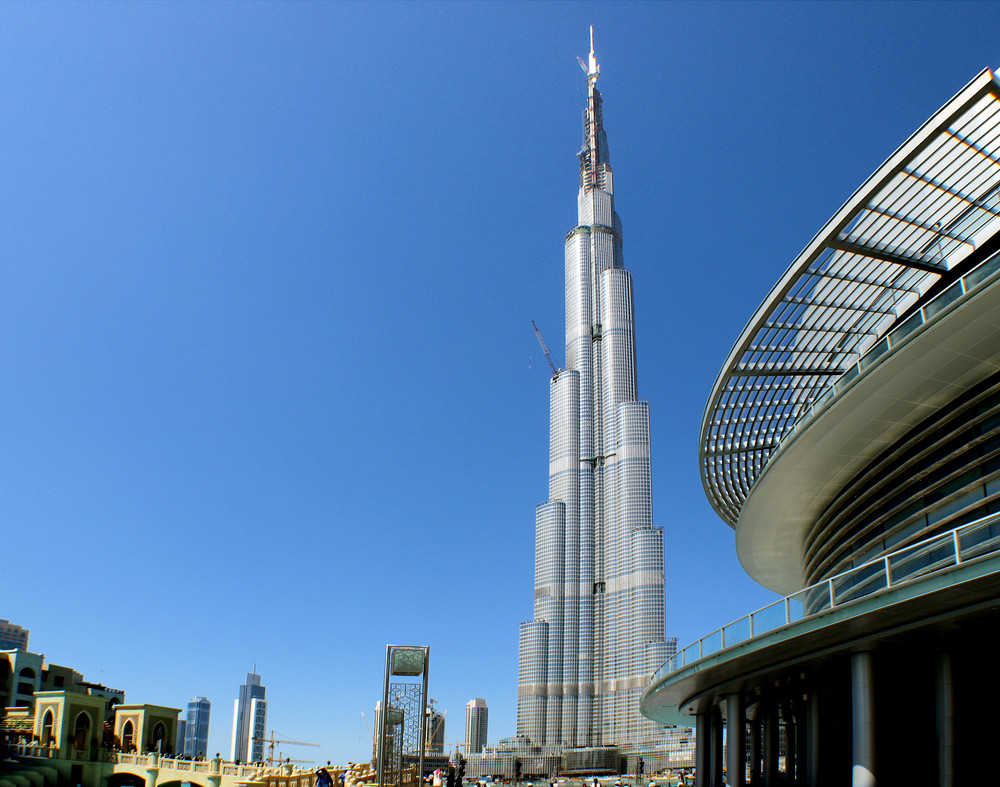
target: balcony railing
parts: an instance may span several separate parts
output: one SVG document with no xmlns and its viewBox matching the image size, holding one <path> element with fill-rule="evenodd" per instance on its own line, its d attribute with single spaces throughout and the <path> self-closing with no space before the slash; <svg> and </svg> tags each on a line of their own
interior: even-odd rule
<svg viewBox="0 0 1000 787">
<path fill-rule="evenodd" d="M 962 563 L 1000 552 L 1000 514 L 992 514 L 984 518 L 915 543 L 809 586 L 716 630 L 688 646 L 666 661 L 653 675 L 654 682 L 702 658 L 805 618 L 824 613 L 858 600 L 957 566 Z"/>
</svg>

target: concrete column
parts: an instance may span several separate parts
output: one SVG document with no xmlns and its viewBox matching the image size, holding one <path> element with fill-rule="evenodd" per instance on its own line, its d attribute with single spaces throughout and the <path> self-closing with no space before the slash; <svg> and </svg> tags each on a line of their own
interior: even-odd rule
<svg viewBox="0 0 1000 787">
<path fill-rule="evenodd" d="M 938 745 L 938 787 L 954 787 L 954 702 L 952 664 L 949 652 L 943 651 L 938 655 L 936 675 L 936 721 Z"/>
<path fill-rule="evenodd" d="M 756 717 L 750 721 L 750 784 L 753 787 L 760 787 L 761 779 L 762 739 L 761 721 Z"/>
<path fill-rule="evenodd" d="M 727 786 L 732 787 L 743 787 L 745 780 L 746 761 L 745 706 L 742 694 L 738 693 L 726 695 L 726 719 L 727 727 L 726 758 Z"/>
<path fill-rule="evenodd" d="M 874 678 L 873 653 L 866 651 L 853 653 L 851 657 L 852 691 L 852 750 L 853 754 L 852 787 L 873 787 L 877 784 L 875 773 L 876 744 L 875 733 Z"/>
<path fill-rule="evenodd" d="M 808 725 L 806 703 L 805 698 L 800 696 L 796 701 L 795 718 L 795 757 L 796 767 L 795 772 L 796 784 L 802 786 L 806 785 L 806 774 L 808 738 Z"/>
<path fill-rule="evenodd" d="M 710 783 L 711 757 L 711 710 L 696 714 L 696 745 L 695 764 L 696 772 L 695 787 L 712 787 Z"/>
<path fill-rule="evenodd" d="M 712 787 L 722 787 L 725 783 L 723 777 L 723 725 L 720 710 L 714 709 L 712 716 L 712 768 L 711 783 Z"/>
<path fill-rule="evenodd" d="M 806 750 L 804 767 L 805 783 L 808 787 L 818 787 L 820 783 L 820 708 L 818 691 L 814 689 L 809 692 L 806 702 Z"/>
<path fill-rule="evenodd" d="M 778 782 L 778 765 L 780 740 L 779 736 L 778 713 L 778 707 L 775 697 L 766 697 L 763 701 L 764 710 L 763 729 L 763 782 L 766 787 L 775 787 Z"/>
</svg>

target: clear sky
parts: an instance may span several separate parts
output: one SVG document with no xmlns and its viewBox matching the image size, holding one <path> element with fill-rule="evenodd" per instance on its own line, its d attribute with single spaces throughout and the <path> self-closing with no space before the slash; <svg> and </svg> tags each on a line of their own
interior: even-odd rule
<svg viewBox="0 0 1000 787">
<path fill-rule="evenodd" d="M 586 55 L 593 23 L 626 262 L 634 277 L 640 396 L 651 402 L 655 521 L 666 529 L 667 631 L 685 644 L 773 599 L 741 572 L 730 529 L 709 509 L 696 463 L 700 420 L 713 381 L 741 328 L 794 257 L 863 180 L 932 113 L 982 69 L 1000 64 L 1000 4 L 926 3 L 49 3 L 0 3 L 0 521 L 2 527 L 0 615 L 31 629 L 31 649 L 127 693 L 127 701 L 181 706 L 198 694 L 214 703 L 209 750 L 228 753 L 233 699 L 255 662 L 268 691 L 269 730 L 322 748 L 279 747 L 295 759 L 368 760 L 373 705 L 380 695 L 385 643 L 431 645 L 431 694 L 446 715 L 447 748 L 464 738 L 464 703 L 479 695 L 490 704 L 490 741 L 515 733 L 517 624 L 532 617 L 534 506 L 547 497 L 548 369 L 529 322 L 536 319 L 559 363 L 563 354 L 563 238 L 574 222 L 585 79 L 574 58 Z"/>
</svg>

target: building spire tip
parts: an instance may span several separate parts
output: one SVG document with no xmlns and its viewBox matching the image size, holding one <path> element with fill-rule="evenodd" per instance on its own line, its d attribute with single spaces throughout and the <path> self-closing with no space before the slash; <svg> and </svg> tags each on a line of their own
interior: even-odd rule
<svg viewBox="0 0 1000 787">
<path fill-rule="evenodd" d="M 595 82 L 600 73 L 600 67 L 596 60 L 594 49 L 593 36 L 593 25 L 590 25 L 590 50 L 587 64 L 581 58 L 577 58 L 582 68 L 587 75 L 588 83 Z"/>
</svg>

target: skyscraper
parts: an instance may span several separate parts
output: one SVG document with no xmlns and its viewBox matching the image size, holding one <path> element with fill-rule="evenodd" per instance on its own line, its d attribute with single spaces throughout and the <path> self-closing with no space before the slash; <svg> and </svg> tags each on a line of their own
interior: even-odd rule
<svg viewBox="0 0 1000 787">
<path fill-rule="evenodd" d="M 444 753 L 445 731 L 445 720 L 444 715 L 440 713 L 433 706 L 426 709 L 425 736 L 425 752 Z"/>
<path fill-rule="evenodd" d="M 537 506 L 534 620 L 520 624 L 517 733 L 544 747 L 618 746 L 623 752 L 641 752 L 661 738 L 662 728 L 641 716 L 637 706 L 650 675 L 665 660 L 663 532 L 652 523 L 648 404 L 637 399 L 631 274 L 624 268 L 621 223 L 614 209 L 612 172 L 597 81 L 600 70 L 593 51 L 593 30 L 587 65 L 587 105 L 584 113 L 577 223 L 565 241 L 566 367 L 552 375 L 550 393 L 549 500 Z"/>
<path fill-rule="evenodd" d="M 466 709 L 465 732 L 466 754 L 480 753 L 488 742 L 488 706 L 483 698 L 475 698 L 467 703 Z"/>
<path fill-rule="evenodd" d="M 239 697 L 234 702 L 233 730 L 230 759 L 235 762 L 256 762 L 263 759 L 263 740 L 265 736 L 267 704 L 265 697 L 266 688 L 261 683 L 261 676 L 256 673 L 248 673 L 246 683 L 240 687 Z"/>
<path fill-rule="evenodd" d="M 206 697 L 196 697 L 188 701 L 186 715 L 186 727 L 183 750 L 184 754 L 190 756 L 207 755 L 208 745 L 207 745 L 211 707 L 211 703 Z"/>
<path fill-rule="evenodd" d="M 30 631 L 5 619 L 0 619 L 0 650 L 15 649 L 23 651 L 27 651 L 28 640 Z"/>
</svg>

